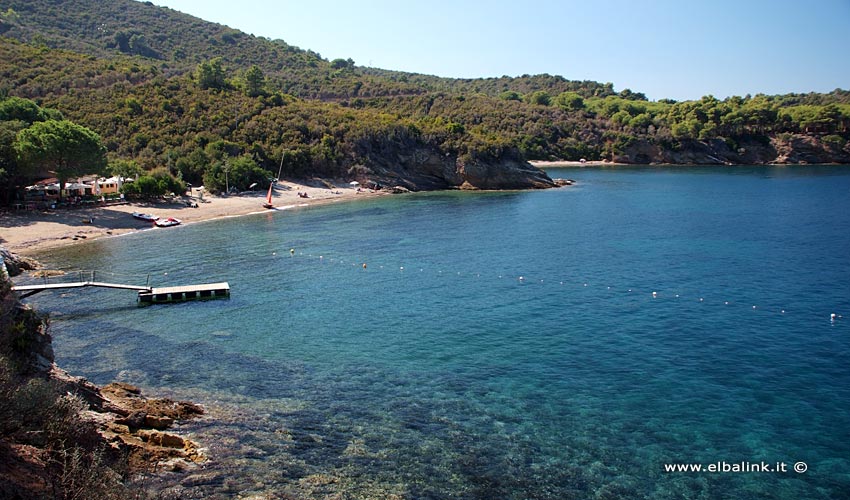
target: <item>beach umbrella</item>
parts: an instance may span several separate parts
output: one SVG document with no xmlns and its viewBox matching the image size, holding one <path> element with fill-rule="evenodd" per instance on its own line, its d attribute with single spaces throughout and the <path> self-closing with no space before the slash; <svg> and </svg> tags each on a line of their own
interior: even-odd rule
<svg viewBox="0 0 850 500">
<path fill-rule="evenodd" d="M 360 183 L 356 181 L 353 181 L 349 183 L 351 186 L 355 187 L 360 185 Z"/>
</svg>

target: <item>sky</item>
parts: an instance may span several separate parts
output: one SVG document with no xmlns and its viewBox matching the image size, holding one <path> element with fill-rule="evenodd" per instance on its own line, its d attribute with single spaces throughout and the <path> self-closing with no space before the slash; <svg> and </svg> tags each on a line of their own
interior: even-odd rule
<svg viewBox="0 0 850 500">
<path fill-rule="evenodd" d="M 339 0 L 152 0 L 157 4 L 258 36 L 282 40 L 291 45 L 316 52 L 328 60 L 352 58 L 357 65 L 457 78 L 475 78 L 547 73 L 571 79 L 613 83 L 616 91 L 642 92 L 651 100 L 664 99 L 689 100 L 711 95 L 721 99 L 734 95 L 822 92 L 850 88 L 850 0 L 663 0 L 649 1 L 607 0 L 489 0 L 432 0 L 428 1 L 378 0 L 343 1 Z"/>
</svg>

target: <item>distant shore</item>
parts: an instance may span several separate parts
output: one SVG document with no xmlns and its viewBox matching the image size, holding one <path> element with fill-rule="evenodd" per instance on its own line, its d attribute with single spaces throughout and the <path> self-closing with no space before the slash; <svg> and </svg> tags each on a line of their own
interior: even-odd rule
<svg viewBox="0 0 850 500">
<path fill-rule="evenodd" d="M 569 161 L 565 160 L 549 161 L 538 161 L 529 161 L 530 164 L 538 168 L 544 169 L 548 167 L 569 167 L 602 166 L 624 166 L 630 164 L 612 162 L 604 160 L 600 161 Z"/>
<path fill-rule="evenodd" d="M 214 219 L 270 211 L 262 207 L 266 194 L 265 190 L 228 196 L 212 196 L 205 194 L 201 200 L 197 189 L 192 197 L 186 196 L 174 202 L 138 202 L 73 209 L 60 209 L 45 211 L 34 211 L 20 210 L 0 213 L 0 243 L 12 252 L 25 255 L 31 254 L 47 249 L 76 244 L 88 240 L 146 230 L 179 230 L 179 228 L 156 228 L 150 223 L 132 218 L 132 212 L 152 213 L 162 218 L 174 217 L 181 220 L 184 225 Z M 360 191 L 350 186 L 318 187 L 301 184 L 291 181 L 281 181 L 276 185 L 273 202 L 277 210 L 282 210 L 362 198 L 384 194 L 364 189 Z M 187 206 L 187 202 L 197 203 L 197 208 Z M 297 193 L 307 193 L 307 197 L 301 197 Z"/>
</svg>

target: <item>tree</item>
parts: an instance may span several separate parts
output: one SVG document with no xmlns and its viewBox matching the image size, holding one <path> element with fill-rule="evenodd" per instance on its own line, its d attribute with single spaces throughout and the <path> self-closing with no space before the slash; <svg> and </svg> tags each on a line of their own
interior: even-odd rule
<svg viewBox="0 0 850 500">
<path fill-rule="evenodd" d="M 50 120 L 42 122 L 38 122 L 18 133 L 15 147 L 19 160 L 26 164 L 40 166 L 55 174 L 60 183 L 60 198 L 66 182 L 69 178 L 89 173 L 99 173 L 106 167 L 106 150 L 99 135 L 87 128 L 66 120 L 61 121 Z"/>
<path fill-rule="evenodd" d="M 164 194 L 166 193 L 181 194 L 185 193 L 187 188 L 185 182 L 177 178 L 165 167 L 160 167 L 149 172 L 149 175 L 156 180 L 160 190 Z"/>
<path fill-rule="evenodd" d="M 265 95 L 265 77 L 263 71 L 256 65 L 254 65 L 246 71 L 245 75 L 246 89 L 245 87 L 246 94 L 250 97 L 256 97 Z"/>
<path fill-rule="evenodd" d="M 551 98 L 549 94 L 545 91 L 539 90 L 527 95 L 526 96 L 526 101 L 530 104 L 534 104 L 538 105 L 547 106 L 550 104 Z"/>
<path fill-rule="evenodd" d="M 634 92 L 630 89 L 627 88 L 620 92 L 619 95 L 622 98 L 628 100 L 632 100 L 647 101 L 645 94 L 638 92 Z"/>
<path fill-rule="evenodd" d="M 240 191 L 248 190 L 251 184 L 267 185 L 273 174 L 257 165 L 255 161 L 248 155 L 226 158 L 223 162 L 215 164 L 204 173 L 204 186 L 211 192 L 225 192 L 228 187 Z"/>
<path fill-rule="evenodd" d="M 196 76 L 199 86 L 203 89 L 223 89 L 227 88 L 227 84 L 225 71 L 222 65 L 222 59 L 219 57 L 199 64 L 196 71 Z"/>
<path fill-rule="evenodd" d="M 348 67 L 348 64 L 346 60 L 341 58 L 338 58 L 333 60 L 330 64 L 331 68 L 336 69 L 344 69 Z"/>
<path fill-rule="evenodd" d="M 14 148 L 16 136 L 19 129 L 16 125 L 24 123 L 18 121 L 14 122 L 4 121 L 0 121 L 0 187 L 0 201 L 7 203 L 12 199 L 15 188 L 16 178 L 22 178 L 16 159 L 16 153 Z"/>
<path fill-rule="evenodd" d="M 131 34 L 122 30 L 118 30 L 114 35 L 114 39 L 115 43 L 120 51 L 126 53 L 130 51 L 130 47 L 129 42 Z"/>
<path fill-rule="evenodd" d="M 184 180 L 195 185 L 202 185 L 204 172 L 206 168 L 210 163 L 210 159 L 206 154 L 203 149 L 197 148 L 189 153 L 178 158 L 175 163 L 175 167 Z"/>
<path fill-rule="evenodd" d="M 555 104 L 568 111 L 575 111 L 583 109 L 585 107 L 584 100 L 577 92 L 564 92 L 555 97 Z"/>
<path fill-rule="evenodd" d="M 36 103 L 28 99 L 13 96 L 0 100 L 0 186 L 0 201 L 7 203 L 15 197 L 16 191 L 30 181 L 32 170 L 30 166 L 18 161 L 18 155 L 15 147 L 18 133 L 34 123 L 51 119 L 62 119 L 61 114 L 56 110 L 39 107 Z"/>
<path fill-rule="evenodd" d="M 12 28 L 12 26 L 18 24 L 19 16 L 13 9 L 9 8 L 4 12 L 0 11 L 0 34 L 4 33 Z"/>
<path fill-rule="evenodd" d="M 120 177 L 124 179 L 135 178 L 143 174 L 143 170 L 136 162 L 131 160 L 120 159 L 109 163 L 108 168 L 109 173 L 114 176 Z"/>
<path fill-rule="evenodd" d="M 132 196 L 136 196 L 147 199 L 153 199 L 164 195 L 167 193 L 183 193 L 187 190 L 184 182 L 176 178 L 169 172 L 167 168 L 161 167 L 141 176 L 133 182 L 127 183 L 122 186 L 122 193 Z"/>
<path fill-rule="evenodd" d="M 140 34 L 133 34 L 128 41 L 130 53 L 146 57 L 157 58 L 159 53 L 150 48 L 144 35 Z"/>
<path fill-rule="evenodd" d="M 0 101 L 0 121 L 20 120 L 31 124 L 38 121 L 43 121 L 49 118 L 44 109 L 40 108 L 36 103 L 28 99 L 13 96 Z"/>
</svg>

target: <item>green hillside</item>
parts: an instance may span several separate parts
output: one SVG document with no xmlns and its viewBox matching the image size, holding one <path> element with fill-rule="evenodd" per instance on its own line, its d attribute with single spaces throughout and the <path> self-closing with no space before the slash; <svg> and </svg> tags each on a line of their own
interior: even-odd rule
<svg viewBox="0 0 850 500">
<path fill-rule="evenodd" d="M 838 89 L 828 94 L 734 97 L 722 100 L 707 96 L 696 102 L 648 101 L 642 93 L 627 89 L 617 92 L 612 84 L 569 80 L 560 76 L 542 75 L 472 79 L 452 79 L 357 66 L 351 59 L 327 61 L 314 52 L 249 34 L 145 2 L 78 0 L 1 0 L 0 5 L 0 97 L 25 97 L 97 132 L 104 140 L 110 161 L 132 161 L 146 169 L 165 167 L 188 182 L 215 182 L 216 172 L 238 158 L 274 174 L 282 161 L 287 176 L 345 176 L 398 162 L 400 178 L 421 167 L 404 151 L 417 151 L 429 157 L 454 158 L 459 166 L 473 161 L 494 165 L 518 159 L 612 160 L 630 163 L 687 163 L 850 162 L 850 92 Z M 6 123 L 0 152 L 9 150 L 20 123 Z"/>
<path fill-rule="evenodd" d="M 197 64 L 220 57 L 225 66 L 236 72 L 245 71 L 254 64 L 264 71 L 273 89 L 308 99 L 332 99 L 419 94 L 431 91 L 470 93 L 484 92 L 494 96 L 508 89 L 523 93 L 542 89 L 554 94 L 566 90 L 580 90 L 587 95 L 608 95 L 614 93 L 611 84 L 601 85 L 595 82 L 570 82 L 560 77 L 542 76 L 477 80 L 459 80 L 356 67 L 351 60 L 326 61 L 317 53 L 292 46 L 281 40 L 269 40 L 146 2 L 127 0 L 100 2 L 89 0 L 68 0 L 61 2 L 46 0 L 4 0 L 0 5 L 0 11 L 13 10 L 15 16 L 6 16 L 0 27 L 0 34 L 37 45 L 65 49 L 106 59 L 119 54 L 142 56 L 157 64 L 166 76 L 193 71 Z"/>
</svg>

